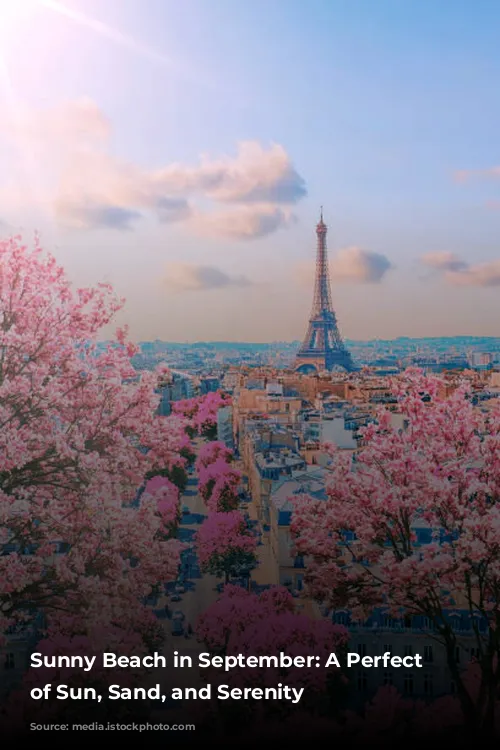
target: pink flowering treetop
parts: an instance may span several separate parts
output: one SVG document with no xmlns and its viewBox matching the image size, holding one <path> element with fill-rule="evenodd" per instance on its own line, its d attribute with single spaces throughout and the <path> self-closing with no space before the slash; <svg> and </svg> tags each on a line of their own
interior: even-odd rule
<svg viewBox="0 0 500 750">
<path fill-rule="evenodd" d="M 293 613 L 295 607 L 293 598 L 285 587 L 273 587 L 260 594 L 250 594 L 240 587 L 228 584 L 224 589 L 223 595 L 201 615 L 197 624 L 196 632 L 198 636 L 210 650 L 225 652 L 234 648 L 235 639 L 238 640 L 240 633 L 249 625 L 273 614 Z"/>
<path fill-rule="evenodd" d="M 164 432 L 175 435 L 175 444 L 176 448 L 167 464 L 160 469 L 154 468 L 145 475 L 147 480 L 157 476 L 162 476 L 167 479 L 176 486 L 180 493 L 184 492 L 188 479 L 187 465 L 194 459 L 190 441 L 185 432 L 185 420 L 179 418 L 175 414 L 167 417 L 157 417 L 163 422 Z"/>
<path fill-rule="evenodd" d="M 105 345 L 96 343 L 102 328 L 109 324 L 121 305 L 108 286 L 73 290 L 56 262 L 37 247 L 31 252 L 16 238 L 0 243 L 0 454 L 0 547 L 0 633 L 20 619 L 24 621 L 30 612 L 43 612 L 51 637 L 91 636 L 96 647 L 127 633 L 140 633 L 146 616 L 142 602 L 156 583 L 171 579 L 176 574 L 181 544 L 165 536 L 165 518 L 171 518 L 173 491 L 158 495 L 144 494 L 138 502 L 133 502 L 146 474 L 167 467 L 176 459 L 182 429 L 167 418 L 157 417 L 156 374 L 136 372 L 130 361 L 136 349 L 127 342 L 125 331 L 119 331 L 115 341 Z"/>
<path fill-rule="evenodd" d="M 173 403 L 172 408 L 174 413 L 183 416 L 189 421 L 187 432 L 192 437 L 196 434 L 211 439 L 215 439 L 217 430 L 217 413 L 219 409 L 231 403 L 231 400 L 229 396 L 219 391 L 217 392 L 210 392 L 203 396 L 179 401 Z"/>
<path fill-rule="evenodd" d="M 192 398 L 190 399 L 185 399 L 173 402 L 172 405 L 172 412 L 175 414 L 180 415 L 188 419 L 192 419 L 198 411 L 198 398 Z"/>
<path fill-rule="evenodd" d="M 354 618 L 365 618 L 375 607 L 382 607 L 395 618 L 423 615 L 429 619 L 434 635 L 447 647 L 448 663 L 468 726 L 478 730 L 492 721 L 494 696 L 500 686 L 500 671 L 496 666 L 500 652 L 500 413 L 498 405 L 484 413 L 473 405 L 466 385 L 459 388 L 447 400 L 439 396 L 439 381 L 412 370 L 394 382 L 394 391 L 408 426 L 402 431 L 392 426 L 390 412 L 381 410 L 377 423 L 364 428 L 364 448 L 355 455 L 332 451 L 332 474 L 326 503 L 307 498 L 296 500 L 291 527 L 298 552 L 311 558 L 306 575 L 311 593 L 335 607 L 349 607 Z M 455 656 L 463 626 L 454 626 L 453 610 L 465 610 L 470 634 L 479 654 L 478 662 L 482 677 L 482 689 L 474 694 L 467 688 Z"/>
<path fill-rule="evenodd" d="M 233 452 L 222 442 L 216 440 L 201 444 L 195 464 L 195 468 L 198 474 L 201 468 L 206 468 L 220 459 L 228 464 L 233 460 Z"/>
<path fill-rule="evenodd" d="M 219 409 L 231 403 L 230 397 L 219 392 L 210 392 L 200 399 L 199 408 L 194 418 L 196 428 L 199 434 L 211 440 L 215 438 L 217 433 L 217 413 Z"/>
<path fill-rule="evenodd" d="M 191 440 L 186 432 L 186 421 L 183 417 L 179 420 L 183 426 L 183 436 L 179 446 L 179 454 L 183 461 L 183 468 L 194 465 L 196 454 L 194 446 Z"/>
<path fill-rule="evenodd" d="M 165 532 L 172 535 L 177 526 L 179 518 L 179 507 L 180 493 L 178 487 L 167 478 L 162 476 L 155 476 L 147 481 L 144 490 L 144 496 L 150 501 L 156 502 L 156 507 L 164 525 Z"/>
<path fill-rule="evenodd" d="M 318 694 L 325 692 L 333 680 L 338 683 L 341 678 L 340 671 L 337 667 L 324 668 L 331 653 L 337 653 L 340 661 L 348 636 L 346 629 L 325 620 L 315 620 L 294 611 L 294 599 L 284 587 L 273 587 L 259 595 L 249 593 L 238 587 L 227 585 L 222 595 L 199 619 L 196 629 L 197 636 L 210 650 L 229 655 L 275 656 L 283 652 L 290 656 L 319 656 L 320 667 L 316 667 L 317 661 L 311 662 L 311 666 L 275 668 L 271 666 L 260 669 L 236 668 L 224 674 L 224 680 L 238 686 L 276 686 L 280 681 L 284 684 L 306 687 L 303 701 L 318 708 Z"/>
<path fill-rule="evenodd" d="M 231 575 L 237 575 L 242 569 L 249 570 L 256 565 L 255 549 L 256 545 L 256 538 L 247 527 L 241 514 L 237 511 L 229 512 L 211 512 L 201 526 L 196 536 L 199 559 L 202 567 L 205 571 L 217 576 L 225 576 L 226 582 L 230 579 Z"/>
<path fill-rule="evenodd" d="M 238 492 L 241 480 L 241 473 L 235 469 L 222 458 L 217 458 L 214 462 L 206 467 L 200 465 L 198 474 L 199 480 L 199 491 L 210 511 L 225 511 L 234 510 L 238 504 Z"/>
</svg>

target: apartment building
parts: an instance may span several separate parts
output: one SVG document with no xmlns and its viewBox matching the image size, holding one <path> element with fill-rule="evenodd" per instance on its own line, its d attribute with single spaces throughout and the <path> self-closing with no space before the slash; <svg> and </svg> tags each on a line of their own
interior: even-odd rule
<svg viewBox="0 0 500 750">
<path fill-rule="evenodd" d="M 436 634 L 429 619 L 423 616 L 406 616 L 399 619 L 391 616 L 386 610 L 379 608 L 363 623 L 353 622 L 347 609 L 328 614 L 335 623 L 346 626 L 350 633 L 349 650 L 363 656 L 382 655 L 387 652 L 399 657 L 420 655 L 422 659 L 422 668 L 366 669 L 359 665 L 351 667 L 350 678 L 355 689 L 352 694 L 359 702 L 359 708 L 383 685 L 392 685 L 405 697 L 429 700 L 445 695 L 456 693 L 456 687 L 448 667 L 446 649 L 436 638 Z M 457 608 L 446 613 L 458 635 L 454 658 L 459 668 L 464 669 L 478 654 L 474 626 L 467 610 Z M 478 627 L 485 635 L 487 631 L 487 622 L 479 622 Z"/>
<path fill-rule="evenodd" d="M 292 472 L 289 476 L 283 476 L 272 485 L 269 506 L 270 527 L 269 542 L 272 562 L 275 572 L 275 578 L 280 584 L 299 592 L 303 590 L 305 569 L 307 564 L 307 560 L 296 554 L 290 532 L 290 526 L 293 510 L 293 500 L 306 495 L 318 500 L 326 500 L 326 484 L 329 474 L 328 469 L 316 466 L 308 466 Z"/>
<path fill-rule="evenodd" d="M 217 413 L 217 439 L 225 444 L 229 449 L 234 450 L 234 438 L 233 415 L 233 410 L 232 406 L 226 406 L 219 409 Z"/>
</svg>

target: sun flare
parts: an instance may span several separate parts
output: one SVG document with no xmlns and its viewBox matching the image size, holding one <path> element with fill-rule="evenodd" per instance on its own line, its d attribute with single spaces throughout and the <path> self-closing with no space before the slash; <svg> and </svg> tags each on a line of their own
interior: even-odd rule
<svg viewBox="0 0 500 750">
<path fill-rule="evenodd" d="M 0 33 L 6 32 L 10 34 L 31 14 L 38 4 L 37 0 L 0 0 Z"/>
</svg>

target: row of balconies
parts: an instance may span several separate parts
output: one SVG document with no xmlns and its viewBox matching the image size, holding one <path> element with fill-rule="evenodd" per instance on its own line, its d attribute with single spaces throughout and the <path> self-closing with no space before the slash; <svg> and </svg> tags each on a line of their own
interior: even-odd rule
<svg viewBox="0 0 500 750">
<path fill-rule="evenodd" d="M 426 633 L 435 632 L 435 630 L 432 626 L 426 627 L 407 626 L 400 624 L 394 624 L 383 622 L 376 622 L 369 625 L 350 622 L 348 617 L 344 618 L 335 618 L 335 622 L 342 625 L 347 628 L 350 632 L 365 633 L 390 632 L 396 634 L 404 634 L 425 635 Z M 457 633 L 464 635 L 475 635 L 476 632 L 472 624 L 470 626 L 460 625 L 454 626 L 453 630 Z M 479 630 L 486 633 L 486 627 L 481 627 L 482 623 L 479 628 Z"/>
</svg>

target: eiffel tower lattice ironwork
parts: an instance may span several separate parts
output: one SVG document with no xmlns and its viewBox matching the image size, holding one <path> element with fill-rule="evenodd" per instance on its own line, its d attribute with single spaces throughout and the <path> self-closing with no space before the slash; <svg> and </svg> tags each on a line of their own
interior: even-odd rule
<svg viewBox="0 0 500 750">
<path fill-rule="evenodd" d="M 316 227 L 317 241 L 316 271 L 313 304 L 306 335 L 296 357 L 295 369 L 304 372 L 331 370 L 337 366 L 349 371 L 355 369 L 350 353 L 346 348 L 338 328 L 336 317 L 333 309 L 328 264 L 328 258 L 326 242 L 327 227 L 323 220 L 323 212 L 321 208 L 320 220 Z"/>
</svg>

